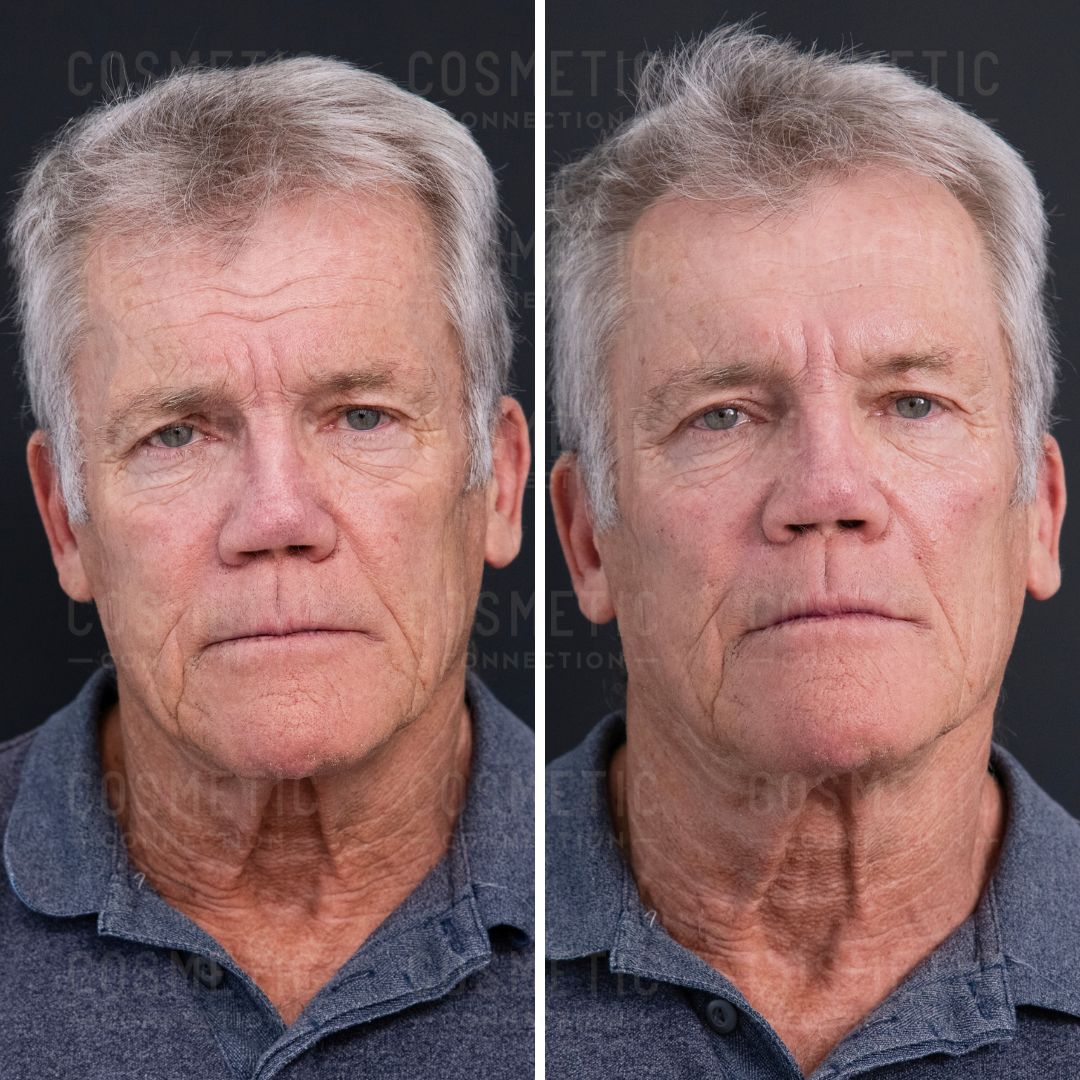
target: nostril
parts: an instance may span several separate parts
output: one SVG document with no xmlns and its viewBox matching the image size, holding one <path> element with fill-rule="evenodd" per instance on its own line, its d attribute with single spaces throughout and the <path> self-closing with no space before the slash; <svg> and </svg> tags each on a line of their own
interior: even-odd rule
<svg viewBox="0 0 1080 1080">
<path fill-rule="evenodd" d="M 850 529 L 858 528 L 865 523 L 861 520 L 850 519 L 846 520 L 839 520 L 838 524 L 841 528 Z"/>
</svg>

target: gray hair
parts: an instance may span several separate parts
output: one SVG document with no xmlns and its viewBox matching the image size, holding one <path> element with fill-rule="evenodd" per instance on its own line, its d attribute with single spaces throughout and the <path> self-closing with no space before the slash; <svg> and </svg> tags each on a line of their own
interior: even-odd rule
<svg viewBox="0 0 1080 1080">
<path fill-rule="evenodd" d="M 625 312 L 623 252 L 633 226 L 648 207 L 667 196 L 714 201 L 745 209 L 747 203 L 772 209 L 797 206 L 815 181 L 872 166 L 902 170 L 940 182 L 967 210 L 979 230 L 994 271 L 996 298 L 1011 364 L 1011 390 L 1018 463 L 1013 500 L 1026 503 L 1035 496 L 1042 436 L 1050 427 L 1057 367 L 1056 350 L 1046 304 L 1048 226 L 1038 187 L 1022 157 L 986 124 L 952 100 L 881 58 L 808 51 L 764 35 L 744 23 L 717 29 L 699 41 L 651 59 L 641 74 L 635 115 L 580 160 L 561 169 L 554 178 L 550 203 L 548 271 L 552 322 L 553 390 L 561 447 L 579 458 L 594 524 L 605 529 L 617 521 L 605 358 Z"/>
<path fill-rule="evenodd" d="M 7 231 L 17 288 L 17 314 L 23 340 L 22 371 L 35 421 L 48 438 L 71 520 L 86 521 L 83 464 L 72 378 L 72 358 L 84 329 L 83 273 L 90 244 L 103 234 L 145 232 L 155 245 L 195 236 L 237 250 L 262 211 L 298 196 L 354 194 L 392 184 L 416 197 L 430 216 L 436 236 L 444 302 L 462 351 L 465 420 L 471 449 L 468 486 L 480 485 L 490 473 L 494 419 L 507 382 L 512 343 L 498 232 L 500 219 L 493 172 L 468 130 L 443 109 L 377 75 L 335 59 L 299 56 L 233 69 L 186 68 L 136 93 L 123 95 L 66 124 L 41 151 L 27 173 Z"/>
</svg>

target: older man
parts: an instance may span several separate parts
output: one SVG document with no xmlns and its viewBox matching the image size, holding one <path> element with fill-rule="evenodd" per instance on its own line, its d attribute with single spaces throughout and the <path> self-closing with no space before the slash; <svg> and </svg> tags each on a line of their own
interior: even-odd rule
<svg viewBox="0 0 1080 1080">
<path fill-rule="evenodd" d="M 980 121 L 887 63 L 808 53 L 743 29 L 723 29 L 647 71 L 636 116 L 554 183 L 553 283 L 561 457 L 551 481 L 560 537 L 582 610 L 597 623 L 617 618 L 629 674 L 625 715 L 611 715 L 550 772 L 549 879 L 550 1075 L 561 1077 L 1019 1077 L 1080 1075 L 1080 829 L 992 739 L 994 709 L 1025 597 L 1049 598 L 1059 586 L 1058 543 L 1065 503 L 1062 460 L 1047 430 L 1055 368 L 1043 305 L 1045 220 L 1033 178 L 1017 154 Z"/>
<path fill-rule="evenodd" d="M 503 395 L 510 343 L 497 243 L 493 174 L 467 131 L 440 108 L 339 61 L 303 57 L 240 70 L 186 71 L 66 126 L 30 171 L 11 222 L 28 385 L 38 429 L 29 442 L 30 477 L 64 591 L 97 605 L 115 666 L 97 672 L 72 704 L 0 751 L 6 890 L 0 898 L 3 1073 L 11 1077 L 472 1076 L 477 1060 L 496 1075 L 519 1077 L 531 1064 L 531 751 L 527 732 L 464 667 L 484 560 L 501 567 L 516 555 L 529 448 L 521 407 Z"/>
</svg>

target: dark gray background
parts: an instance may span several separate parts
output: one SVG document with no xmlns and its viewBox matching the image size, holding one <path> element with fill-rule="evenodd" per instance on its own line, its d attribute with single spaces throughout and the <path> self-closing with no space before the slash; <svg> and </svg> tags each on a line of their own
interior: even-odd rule
<svg viewBox="0 0 1080 1080">
<path fill-rule="evenodd" d="M 546 147 L 549 168 L 579 155 L 608 127 L 629 115 L 636 55 L 690 38 L 719 24 L 758 15 L 758 25 L 767 32 L 832 49 L 853 44 L 862 50 L 887 53 L 987 119 L 1030 161 L 1051 210 L 1056 306 L 1063 364 L 1055 430 L 1075 492 L 1080 492 L 1080 442 L 1075 421 L 1080 414 L 1080 382 L 1075 363 L 1080 337 L 1077 297 L 1080 293 L 1080 158 L 1075 117 L 1080 104 L 1079 33 L 1075 14 L 1045 3 L 866 3 L 776 2 L 752 5 L 675 2 L 635 5 L 598 0 L 580 6 L 567 0 L 549 0 L 547 7 Z M 1080 732 L 1075 703 L 1080 697 L 1080 526 L 1076 507 L 1066 518 L 1062 547 L 1064 583 L 1057 597 L 1042 603 L 1028 601 L 1005 682 L 997 734 L 1053 796 L 1080 817 Z M 570 749 L 603 713 L 620 705 L 623 680 L 614 628 L 594 628 L 579 615 L 549 513 L 547 522 L 549 611 L 546 632 L 548 758 Z"/>
<path fill-rule="evenodd" d="M 531 5 L 472 0 L 466 5 L 435 3 L 209 3 L 174 5 L 84 1 L 61 4 L 27 4 L 5 11 L 5 58 L 0 70 L 4 138 L 0 148 L 4 216 L 10 211 L 16 174 L 28 164 L 33 146 L 99 99 L 104 86 L 143 82 L 185 62 L 242 65 L 275 52 L 334 55 L 371 68 L 447 107 L 471 128 L 499 176 L 519 335 L 513 376 L 515 391 L 532 420 L 533 394 L 533 19 Z M 7 692 L 0 739 L 30 728 L 71 699 L 107 650 L 91 605 L 73 605 L 59 588 L 26 473 L 23 448 L 32 424 L 21 414 L 14 374 L 17 344 L 10 319 L 5 322 L 0 361 L 0 481 L 2 500 L 4 617 L 0 622 Z M 533 709 L 533 535 L 530 485 L 525 504 L 526 539 L 520 556 L 510 568 L 486 574 L 473 641 L 473 665 L 508 706 L 530 721 Z M 10 302 L 10 279 L 3 270 L 4 301 Z"/>
</svg>

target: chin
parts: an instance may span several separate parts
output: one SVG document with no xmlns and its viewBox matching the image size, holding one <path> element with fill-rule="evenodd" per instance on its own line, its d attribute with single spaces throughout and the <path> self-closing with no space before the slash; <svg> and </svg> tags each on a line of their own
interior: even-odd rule
<svg viewBox="0 0 1080 1080">
<path fill-rule="evenodd" d="M 740 756 L 764 773 L 798 774 L 809 777 L 871 769 L 889 770 L 911 759 L 951 727 L 960 704 L 958 687 L 948 671 L 920 650 L 883 649 L 875 639 L 855 649 L 846 639 L 789 646 L 781 661 L 771 649 L 767 659 L 757 659 L 730 671 L 727 685 L 717 701 L 716 730 L 732 732 Z"/>
<path fill-rule="evenodd" d="M 292 718 L 280 725 L 251 724 L 223 732 L 206 748 L 212 758 L 235 776 L 247 779 L 266 779 L 275 780 L 300 779 L 330 773 L 362 761 L 371 746 L 354 737 L 346 738 L 339 722 L 328 726 L 325 722 L 306 723 Z"/>
<path fill-rule="evenodd" d="M 348 752 L 335 745 L 334 740 L 316 737 L 306 739 L 283 739 L 273 746 L 256 746 L 246 743 L 220 749 L 214 756 L 235 776 L 244 779 L 277 781 L 306 779 L 331 773 L 360 761 L 364 756 L 362 752 Z"/>
<path fill-rule="evenodd" d="M 216 712 L 213 727 L 189 729 L 188 735 L 213 765 L 241 778 L 279 780 L 306 778 L 329 773 L 358 764 L 391 733 L 383 713 L 352 715 L 345 712 L 338 701 L 275 701 L 271 697 L 230 707 L 224 704 Z M 378 726 L 370 724 L 375 715 L 380 717 Z"/>
<path fill-rule="evenodd" d="M 946 728 L 944 724 L 927 725 L 927 718 L 936 715 L 932 708 L 888 708 L 885 701 L 847 694 L 837 689 L 825 700 L 808 700 L 806 695 L 783 698 L 776 694 L 771 708 L 767 702 L 741 718 L 738 740 L 755 768 L 766 774 L 796 775 L 810 778 L 869 770 L 889 770 L 912 758 Z"/>
<path fill-rule="evenodd" d="M 904 759 L 913 748 L 896 739 L 894 732 L 882 732 L 878 724 L 847 721 L 838 724 L 835 717 L 824 717 L 813 714 L 795 714 L 784 718 L 774 749 L 773 760 L 781 765 L 781 772 L 813 777 L 857 772 L 877 767 L 885 768 Z"/>
<path fill-rule="evenodd" d="M 386 685 L 350 667 L 345 674 L 325 665 L 311 665 L 304 671 L 283 665 L 277 670 L 245 671 L 220 678 L 218 672 L 189 688 L 187 735 L 213 763 L 237 776 L 250 779 L 299 779 L 332 772 L 358 764 L 398 728 L 409 707 L 396 685 Z"/>
</svg>

